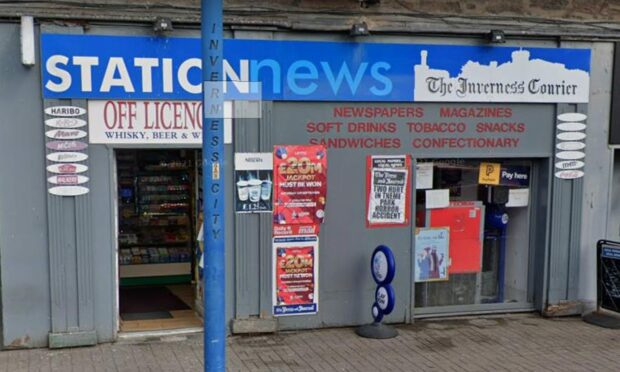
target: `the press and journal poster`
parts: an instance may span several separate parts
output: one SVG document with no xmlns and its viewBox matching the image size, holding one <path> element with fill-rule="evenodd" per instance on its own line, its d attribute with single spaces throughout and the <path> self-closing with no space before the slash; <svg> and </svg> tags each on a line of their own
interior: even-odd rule
<svg viewBox="0 0 620 372">
<path fill-rule="evenodd" d="M 410 179 L 410 158 L 407 154 L 398 156 L 368 156 L 367 159 L 366 193 L 367 197 L 367 215 L 366 222 L 368 228 L 405 226 L 409 224 L 409 210 L 411 190 Z"/>
<path fill-rule="evenodd" d="M 318 310 L 318 298 L 319 294 L 318 287 L 318 236 L 313 234 L 308 236 L 292 236 L 274 237 L 273 242 L 274 252 L 274 262 L 273 266 L 274 276 L 273 307 L 274 316 L 316 314 Z"/>
</svg>

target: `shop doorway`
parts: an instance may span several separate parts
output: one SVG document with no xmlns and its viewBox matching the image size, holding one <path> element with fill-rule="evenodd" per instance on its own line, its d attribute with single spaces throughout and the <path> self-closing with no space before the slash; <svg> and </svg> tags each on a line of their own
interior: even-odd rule
<svg viewBox="0 0 620 372">
<path fill-rule="evenodd" d="M 118 203 L 118 274 L 119 327 L 121 332 L 148 331 L 200 327 L 202 323 L 196 308 L 199 278 L 199 262 L 200 250 L 197 239 L 201 207 L 200 192 L 201 178 L 197 150 L 116 150 L 116 159 Z"/>
</svg>

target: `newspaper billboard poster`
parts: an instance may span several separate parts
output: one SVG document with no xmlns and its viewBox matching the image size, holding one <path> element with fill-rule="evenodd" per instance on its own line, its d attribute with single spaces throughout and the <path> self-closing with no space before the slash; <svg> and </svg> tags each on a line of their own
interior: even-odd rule
<svg viewBox="0 0 620 372">
<path fill-rule="evenodd" d="M 406 226 L 409 222 L 409 209 L 411 189 L 410 182 L 410 158 L 406 155 L 400 156 L 367 156 L 367 163 L 366 191 L 367 201 L 367 217 L 366 221 L 368 227 L 387 227 Z"/>
</svg>

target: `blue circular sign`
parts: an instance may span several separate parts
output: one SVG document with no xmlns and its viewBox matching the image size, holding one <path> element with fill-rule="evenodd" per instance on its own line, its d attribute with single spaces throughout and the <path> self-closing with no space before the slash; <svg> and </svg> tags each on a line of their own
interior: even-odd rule
<svg viewBox="0 0 620 372">
<path fill-rule="evenodd" d="M 394 256 L 390 248 L 384 245 L 380 245 L 373 252 L 371 260 L 371 270 L 373 278 L 377 284 L 382 285 L 391 283 L 395 275 L 395 261 Z"/>
<path fill-rule="evenodd" d="M 374 322 L 378 323 L 382 320 L 384 315 L 377 303 L 374 303 L 372 307 L 372 314 L 374 321 Z"/>
<path fill-rule="evenodd" d="M 389 283 L 385 285 L 381 285 L 376 289 L 375 296 L 375 300 L 377 305 L 383 314 L 386 315 L 391 313 L 395 305 L 395 294 L 393 288 Z"/>
<path fill-rule="evenodd" d="M 487 218 L 487 222 L 490 226 L 494 228 L 501 229 L 505 228 L 509 221 L 509 217 L 508 214 L 503 211 L 499 210 L 495 211 L 493 211 L 489 213 Z"/>
</svg>

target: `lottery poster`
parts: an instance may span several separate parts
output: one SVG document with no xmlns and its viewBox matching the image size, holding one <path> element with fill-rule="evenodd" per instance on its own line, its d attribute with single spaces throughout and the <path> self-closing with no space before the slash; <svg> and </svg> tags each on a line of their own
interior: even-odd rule
<svg viewBox="0 0 620 372">
<path fill-rule="evenodd" d="M 318 236 L 303 236 L 273 237 L 273 271 L 274 277 L 273 300 L 273 316 L 303 315 L 316 314 L 318 310 Z"/>
<path fill-rule="evenodd" d="M 409 221 L 410 199 L 410 158 L 406 155 L 400 156 L 367 156 L 367 178 L 366 182 L 367 210 L 367 227 L 375 228 L 378 227 L 395 227 L 408 225 Z"/>
<path fill-rule="evenodd" d="M 325 213 L 327 182 L 327 153 L 325 147 L 320 145 L 287 145 L 283 146 L 275 146 L 273 155 L 274 175 L 274 225 L 318 225 L 324 221 Z"/>
</svg>

